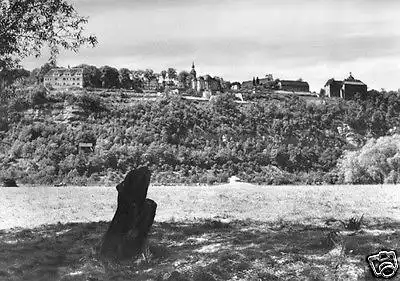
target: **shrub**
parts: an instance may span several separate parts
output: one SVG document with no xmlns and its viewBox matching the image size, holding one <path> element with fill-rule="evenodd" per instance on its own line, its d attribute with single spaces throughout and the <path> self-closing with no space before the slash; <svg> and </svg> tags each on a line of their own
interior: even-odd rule
<svg viewBox="0 0 400 281">
<path fill-rule="evenodd" d="M 78 104 L 86 111 L 96 112 L 100 112 L 105 110 L 105 106 L 104 105 L 101 101 L 100 97 L 94 94 L 84 93 L 83 94 L 79 96 L 79 99 Z"/>
<path fill-rule="evenodd" d="M 343 176 L 344 182 L 356 184 L 381 184 L 387 182 L 393 183 L 393 182 L 398 180 L 397 176 L 400 171 L 400 135 L 396 135 L 392 136 L 382 137 L 376 140 L 371 138 L 360 150 L 347 152 L 338 164 L 338 170 Z"/>
<path fill-rule="evenodd" d="M 46 89 L 42 86 L 43 87 L 34 88 L 31 93 L 30 96 L 31 101 L 32 105 L 39 105 L 44 104 L 48 102 Z"/>
<path fill-rule="evenodd" d="M 392 170 L 385 179 L 385 183 L 388 184 L 399 184 L 400 182 L 400 172 L 393 170 Z"/>
<path fill-rule="evenodd" d="M 29 108 L 31 104 L 29 98 L 29 91 L 25 89 L 16 89 L 12 96 L 8 101 L 9 112 L 11 113 L 13 112 L 17 112 L 25 110 Z"/>
</svg>

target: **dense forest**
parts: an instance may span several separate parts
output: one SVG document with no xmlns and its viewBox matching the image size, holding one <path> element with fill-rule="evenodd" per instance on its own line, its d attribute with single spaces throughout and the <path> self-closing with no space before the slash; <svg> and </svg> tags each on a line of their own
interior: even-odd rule
<svg viewBox="0 0 400 281">
<path fill-rule="evenodd" d="M 19 183 L 40 184 L 110 184 L 119 180 L 128 170 L 143 165 L 149 166 L 153 173 L 152 182 L 162 184 L 184 184 L 205 183 L 209 184 L 227 182 L 229 177 L 235 175 L 244 181 L 262 184 L 377 183 L 400 183 L 400 163 L 373 170 L 374 176 L 366 177 L 368 166 L 364 172 L 349 174 L 352 169 L 359 169 L 365 155 L 374 163 L 370 158 L 375 156 L 385 163 L 385 159 L 399 154 L 400 148 L 396 143 L 398 139 L 400 111 L 400 94 L 396 92 L 384 92 L 370 91 L 365 100 L 346 101 L 339 99 L 320 99 L 308 100 L 292 95 L 278 95 L 271 93 L 247 93 L 244 99 L 253 101 L 246 104 L 235 103 L 231 94 L 222 94 L 209 102 L 198 103 L 185 100 L 178 96 L 161 97 L 156 100 L 132 100 L 129 94 L 114 92 L 90 93 L 82 89 L 68 92 L 48 92 L 40 87 L 24 87 L 2 96 L 0 112 L 0 176 L 4 178 L 15 178 Z M 364 143 L 371 151 L 373 140 L 387 136 L 383 142 L 391 147 L 381 153 L 361 153 Z M 94 151 L 79 148 L 79 143 L 93 143 Z M 67 115 L 68 108 L 79 108 L 78 113 Z M 355 152 L 358 160 L 350 161 L 348 157 L 354 158 Z"/>
</svg>

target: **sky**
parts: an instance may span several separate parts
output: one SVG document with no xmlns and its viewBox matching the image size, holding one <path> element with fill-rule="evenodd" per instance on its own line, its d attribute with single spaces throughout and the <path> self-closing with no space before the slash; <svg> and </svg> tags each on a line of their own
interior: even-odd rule
<svg viewBox="0 0 400 281">
<path fill-rule="evenodd" d="M 97 36 L 99 43 L 95 48 L 83 47 L 78 53 L 62 52 L 58 59 L 58 66 L 73 66 L 83 63 L 99 66 L 108 65 L 119 68 L 125 67 L 133 70 L 150 68 L 157 72 L 170 67 L 190 71 L 192 62 L 195 62 L 197 73 L 201 75 L 207 74 L 222 77 L 226 80 L 242 82 L 256 77 L 263 78 L 267 74 L 273 74 L 274 78 L 287 79 L 302 79 L 309 82 L 311 90 L 319 91 L 330 77 L 340 80 L 348 77 L 350 71 L 356 79 L 360 79 L 372 89 L 396 90 L 400 88 L 400 1 L 394 0 L 201 0 L 71 0 L 79 14 L 90 17 L 86 32 Z M 41 65 L 49 58 L 45 51 L 40 59 L 28 58 L 22 63 L 26 68 L 32 69 Z"/>
</svg>

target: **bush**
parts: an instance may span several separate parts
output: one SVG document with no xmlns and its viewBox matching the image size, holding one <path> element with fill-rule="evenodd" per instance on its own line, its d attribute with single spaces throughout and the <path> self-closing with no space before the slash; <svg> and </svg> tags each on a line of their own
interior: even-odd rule
<svg viewBox="0 0 400 281">
<path fill-rule="evenodd" d="M 394 183 L 398 181 L 398 175 L 400 172 L 400 135 L 393 135 L 395 136 L 382 137 L 376 140 L 371 138 L 360 150 L 347 152 L 338 164 L 339 173 L 341 173 L 346 183 L 359 184 L 373 184 Z"/>
<path fill-rule="evenodd" d="M 392 170 L 387 176 L 385 179 L 385 183 L 388 184 L 399 184 L 400 182 L 400 173 L 397 171 Z"/>
<path fill-rule="evenodd" d="M 79 104 L 85 111 L 96 112 L 100 112 L 105 110 L 105 106 L 104 105 L 101 101 L 100 97 L 94 94 L 84 93 L 83 94 L 79 96 L 78 106 Z"/>
<path fill-rule="evenodd" d="M 42 86 L 43 87 L 34 88 L 31 93 L 30 96 L 31 101 L 32 105 L 39 105 L 44 104 L 48 102 L 46 89 Z"/>
<path fill-rule="evenodd" d="M 9 113 L 18 112 L 28 109 L 31 105 L 31 102 L 29 98 L 29 90 L 27 89 L 14 89 L 12 95 L 8 101 Z"/>
</svg>

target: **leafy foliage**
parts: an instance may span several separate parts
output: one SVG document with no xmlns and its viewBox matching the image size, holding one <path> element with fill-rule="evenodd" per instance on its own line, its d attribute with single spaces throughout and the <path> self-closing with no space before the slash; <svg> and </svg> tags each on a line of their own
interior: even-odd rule
<svg viewBox="0 0 400 281">
<path fill-rule="evenodd" d="M 109 66 L 104 66 L 100 68 L 101 76 L 102 87 L 105 88 L 119 88 L 120 83 L 119 82 L 119 73 L 117 69 Z"/>
<path fill-rule="evenodd" d="M 130 75 L 131 74 L 130 70 L 126 68 L 123 68 L 119 70 L 119 74 L 120 86 L 125 89 L 131 89 L 133 85 L 133 81 L 131 80 Z"/>
<path fill-rule="evenodd" d="M 82 64 L 84 65 L 82 65 L 77 66 L 83 69 L 83 86 L 86 87 L 95 88 L 99 88 L 102 86 L 102 82 L 101 77 L 102 79 L 102 75 L 101 71 L 95 66 Z"/>
<path fill-rule="evenodd" d="M 0 84 L 10 85 L 16 81 L 16 80 L 26 78 L 30 76 L 30 72 L 29 71 L 22 68 L 15 68 L 11 69 L 4 69 L 0 71 Z M 3 87 L 0 85 L 0 92 Z"/>
<path fill-rule="evenodd" d="M 369 183 L 381 184 L 384 183 L 400 183 L 400 135 L 396 134 L 397 135 L 382 137 L 376 140 L 377 139 L 370 139 L 360 150 L 356 151 L 347 152 L 339 162 L 339 170 L 343 175 L 345 182 L 350 183 L 362 184 Z"/>
<path fill-rule="evenodd" d="M 84 27 L 87 22 L 87 18 L 78 15 L 73 6 L 66 1 L 60 0 L 18 0 L 14 1 L 0 1 L 0 70 L 16 61 L 29 55 L 34 55 L 39 56 L 45 43 L 49 46 L 53 62 L 61 47 L 70 50 L 77 51 L 80 46 L 86 44 L 96 45 L 97 39 L 93 36 L 88 36 L 84 35 Z"/>
<path fill-rule="evenodd" d="M 326 103 L 309 103 L 298 97 L 266 95 L 249 104 L 236 104 L 230 94 L 220 95 L 209 103 L 190 102 L 179 97 L 161 98 L 154 101 L 142 100 L 128 101 L 128 95 L 118 95 L 118 104 L 115 96 L 90 94 L 81 89 L 81 92 L 46 96 L 46 101 L 33 103 L 27 88 L 12 92 L 11 97 L 3 106 L 7 114 L 1 117 L 3 130 L 2 141 L 9 144 L 0 150 L 0 166 L 2 170 L 15 173 L 20 181 L 39 183 L 66 182 L 72 183 L 101 182 L 105 183 L 120 179 L 128 170 L 146 164 L 153 172 L 153 181 L 165 184 L 188 183 L 209 183 L 226 182 L 233 174 L 247 182 L 274 184 L 286 184 L 301 183 L 310 184 L 346 182 L 359 183 L 398 182 L 396 161 L 398 136 L 369 141 L 359 152 L 349 143 L 347 135 L 337 129 L 345 124 L 351 124 L 351 129 L 364 141 L 370 137 L 390 134 L 398 124 L 400 109 L 395 93 L 380 93 L 366 100 L 349 101 L 331 100 Z M 62 122 L 65 109 L 64 99 L 69 104 L 82 109 L 85 114 L 76 118 L 70 124 Z M 90 142 L 95 145 L 94 152 L 81 151 L 77 146 L 80 142 Z M 373 108 L 379 108 L 381 119 L 371 114 Z M 32 117 L 30 109 L 40 112 L 42 118 Z"/>
</svg>

